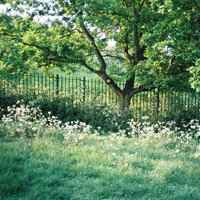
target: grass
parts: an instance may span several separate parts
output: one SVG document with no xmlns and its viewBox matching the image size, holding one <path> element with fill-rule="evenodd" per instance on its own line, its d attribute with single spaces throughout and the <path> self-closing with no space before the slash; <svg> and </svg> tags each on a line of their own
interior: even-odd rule
<svg viewBox="0 0 200 200">
<path fill-rule="evenodd" d="M 154 137 L 127 139 L 129 138 L 118 138 L 109 136 L 103 137 L 92 135 L 83 137 L 78 143 L 63 142 L 50 138 L 33 139 L 31 146 L 26 140 L 12 140 L 8 141 L 1 139 L 0 144 L 0 199 L 3 200 L 99 200 L 182 200 L 200 200 L 199 188 L 200 182 L 200 155 L 198 158 L 199 149 L 197 144 L 188 144 L 180 145 L 173 139 L 165 137 L 158 138 Z"/>
</svg>

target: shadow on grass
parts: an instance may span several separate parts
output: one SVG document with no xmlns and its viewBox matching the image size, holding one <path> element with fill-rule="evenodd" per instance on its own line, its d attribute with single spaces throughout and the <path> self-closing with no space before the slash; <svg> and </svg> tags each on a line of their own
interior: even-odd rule
<svg viewBox="0 0 200 200">
<path fill-rule="evenodd" d="M 182 162 L 182 158 L 179 160 L 176 158 L 168 160 L 164 153 L 157 157 L 158 151 L 154 155 L 152 151 L 146 152 L 144 159 L 137 159 L 137 157 L 129 158 L 127 166 L 123 159 L 123 154 L 120 158 L 120 164 L 113 164 L 113 160 L 106 160 L 103 154 L 98 152 L 88 154 L 88 150 L 80 147 L 65 147 L 59 144 L 55 144 L 50 142 L 35 144 L 32 149 L 24 142 L 10 142 L 12 143 L 2 142 L 0 148 L 0 200 L 80 200 L 130 200 L 134 199 L 147 200 L 154 200 L 158 199 L 175 200 L 187 200 L 200 199 L 198 188 L 200 184 L 200 171 L 195 163 L 194 165 L 189 161 Z"/>
</svg>

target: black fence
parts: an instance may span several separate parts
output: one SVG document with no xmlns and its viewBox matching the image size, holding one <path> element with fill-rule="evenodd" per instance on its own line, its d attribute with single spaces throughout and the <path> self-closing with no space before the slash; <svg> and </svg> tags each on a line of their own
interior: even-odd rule
<svg viewBox="0 0 200 200">
<path fill-rule="evenodd" d="M 108 105 L 117 106 L 119 102 L 118 98 L 109 86 L 105 84 L 102 80 L 98 79 L 94 79 L 83 77 L 84 78 L 61 75 L 56 75 L 48 76 L 44 74 L 38 73 L 33 73 L 31 74 L 25 74 L 21 76 L 12 75 L 12 76 L 1 77 L 0 80 L 1 92 L 5 95 L 12 95 L 37 96 L 45 96 L 49 98 L 59 97 L 63 97 L 70 98 L 75 105 L 82 104 L 93 104 Z M 141 118 L 147 116 L 154 118 L 173 116 L 180 114 L 185 116 L 190 115 L 195 118 L 199 118 L 200 114 L 200 94 L 193 91 L 186 91 L 188 92 L 180 91 L 155 89 L 153 90 L 144 92 L 137 94 L 132 98 L 131 108 L 134 112 L 134 116 L 137 118 Z M 118 85 L 123 88 L 124 82 L 119 82 Z"/>
</svg>

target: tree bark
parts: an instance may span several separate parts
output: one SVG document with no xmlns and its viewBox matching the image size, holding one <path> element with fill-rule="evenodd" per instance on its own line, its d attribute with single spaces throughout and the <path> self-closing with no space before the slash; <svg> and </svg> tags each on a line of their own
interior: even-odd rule
<svg viewBox="0 0 200 200">
<path fill-rule="evenodd" d="M 131 96 L 127 94 L 124 94 L 120 96 L 119 99 L 119 108 L 121 113 L 123 114 L 127 114 L 128 111 L 129 113 L 130 107 L 132 96 Z"/>
</svg>

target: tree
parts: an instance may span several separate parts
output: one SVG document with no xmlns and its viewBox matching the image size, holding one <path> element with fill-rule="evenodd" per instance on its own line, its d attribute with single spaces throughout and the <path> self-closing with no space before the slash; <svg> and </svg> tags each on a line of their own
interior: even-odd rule
<svg viewBox="0 0 200 200">
<path fill-rule="evenodd" d="M 115 93 L 119 97 L 121 110 L 126 111 L 129 109 L 130 101 L 135 94 L 157 87 L 162 84 L 172 83 L 172 79 L 176 83 L 186 84 L 189 77 L 188 68 L 193 65 L 200 56 L 199 49 L 200 45 L 199 41 L 200 29 L 196 24 L 200 20 L 199 11 L 199 5 L 198 1 L 183 0 L 184 1 L 172 0 L 99 0 L 88 0 L 52 1 L 52 4 L 45 1 L 34 0 L 25 2 L 26 6 L 20 6 L 20 1 L 15 4 L 22 14 L 24 11 L 28 17 L 24 21 L 19 17 L 13 21 L 17 34 L 13 37 L 7 36 L 13 39 L 23 46 L 24 53 L 29 55 L 32 54 L 35 59 L 26 56 L 28 63 L 38 65 L 38 60 L 41 65 L 51 66 L 58 65 L 62 67 L 66 67 L 66 63 L 76 64 L 87 69 L 91 72 L 97 74 Z M 120 88 L 109 69 L 110 60 L 114 63 L 120 62 L 123 68 L 125 83 L 124 87 Z M 43 26 L 30 22 L 39 16 L 54 16 L 54 22 L 49 21 Z M 16 27 L 16 23 L 23 24 L 27 24 L 27 20 L 29 25 L 22 28 Z M 109 41 L 114 41 L 113 49 L 108 47 Z M 35 10 L 31 13 L 28 5 L 30 3 Z M 8 33 L 4 31 L 4 36 Z"/>
<path fill-rule="evenodd" d="M 190 72 L 192 76 L 191 75 L 190 81 L 193 89 L 194 89 L 199 92 L 200 92 L 200 59 L 198 59 L 193 67 L 190 68 Z"/>
</svg>

